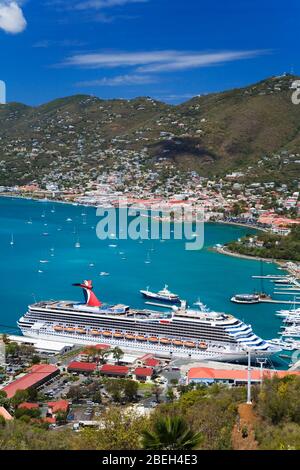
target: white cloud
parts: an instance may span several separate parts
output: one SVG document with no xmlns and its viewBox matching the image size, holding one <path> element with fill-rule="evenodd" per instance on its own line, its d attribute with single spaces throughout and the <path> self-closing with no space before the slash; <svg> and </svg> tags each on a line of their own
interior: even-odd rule
<svg viewBox="0 0 300 470">
<path fill-rule="evenodd" d="M 19 33 L 25 30 L 27 23 L 22 10 L 19 4 L 20 2 L 8 0 L 0 0 L 0 29 L 1 29 L 8 33 L 15 34 Z"/>
<path fill-rule="evenodd" d="M 84 67 L 98 68 L 102 67 L 107 68 L 113 68 L 125 66 L 133 66 L 170 61 L 171 60 L 175 60 L 177 53 L 176 51 L 159 51 L 157 52 L 142 52 L 132 53 L 128 52 L 112 53 L 106 53 L 78 54 L 72 56 L 65 60 L 65 65 L 79 66 Z"/>
<path fill-rule="evenodd" d="M 268 53 L 264 50 L 236 51 L 223 51 L 210 53 L 190 52 L 172 50 L 166 51 L 134 52 L 106 53 L 76 54 L 66 59 L 63 65 L 90 68 L 109 68 L 132 67 L 137 67 L 136 73 L 147 73 L 177 71 L 216 65 L 239 60 L 253 58 Z"/>
<path fill-rule="evenodd" d="M 139 67 L 138 71 L 145 73 L 160 72 L 164 72 L 185 70 L 193 68 L 207 67 L 208 66 L 245 59 L 252 58 L 262 54 L 262 51 L 253 50 L 255 51 L 237 51 L 221 52 L 205 54 L 189 54 L 183 55 L 179 54 L 175 59 L 161 63 L 146 65 Z"/>
<path fill-rule="evenodd" d="M 76 9 L 81 10 L 95 9 L 98 10 L 115 7 L 121 6 L 134 3 L 146 3 L 150 0 L 86 0 L 78 3 L 75 6 Z"/>
<path fill-rule="evenodd" d="M 77 86 L 83 87 L 98 86 L 121 86 L 128 85 L 126 86 L 135 85 L 141 85 L 155 83 L 158 81 L 152 76 L 142 75 L 133 75 L 127 74 L 129 75 L 121 75 L 113 77 L 105 77 L 101 79 L 97 80 L 86 81 L 77 83 Z"/>
</svg>

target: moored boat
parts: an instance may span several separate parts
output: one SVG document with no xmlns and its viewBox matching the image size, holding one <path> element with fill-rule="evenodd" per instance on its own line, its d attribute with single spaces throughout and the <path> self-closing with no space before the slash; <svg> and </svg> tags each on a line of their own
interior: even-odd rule
<svg viewBox="0 0 300 470">
<path fill-rule="evenodd" d="M 147 286 L 147 290 L 140 290 L 140 292 L 145 298 L 164 301 L 164 302 L 173 303 L 175 304 L 180 303 L 180 299 L 178 295 L 173 293 L 168 290 L 168 286 L 166 285 L 165 284 L 164 288 L 156 293 L 155 292 L 151 292 Z"/>
</svg>

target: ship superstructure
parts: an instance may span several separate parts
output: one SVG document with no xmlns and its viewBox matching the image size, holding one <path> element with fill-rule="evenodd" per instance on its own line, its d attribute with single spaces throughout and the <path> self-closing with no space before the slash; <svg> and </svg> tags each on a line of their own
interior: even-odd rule
<svg viewBox="0 0 300 470">
<path fill-rule="evenodd" d="M 278 351 L 278 346 L 270 344 L 254 334 L 251 325 L 247 325 L 230 314 L 196 310 L 187 308 L 184 303 L 179 307 L 173 307 L 171 312 L 161 312 L 144 309 L 134 309 L 122 304 L 105 306 L 100 302 L 92 291 L 92 281 L 85 281 L 81 284 L 76 284 L 84 290 L 86 303 L 70 301 L 49 301 L 39 302 L 29 306 L 27 313 L 18 320 L 18 325 L 25 336 L 58 341 L 69 342 L 75 344 L 94 344 L 103 343 L 129 350 L 134 350 L 164 355 L 199 359 L 232 360 L 244 360 L 247 356 L 247 351 L 251 349 L 251 356 L 266 357 Z"/>
</svg>

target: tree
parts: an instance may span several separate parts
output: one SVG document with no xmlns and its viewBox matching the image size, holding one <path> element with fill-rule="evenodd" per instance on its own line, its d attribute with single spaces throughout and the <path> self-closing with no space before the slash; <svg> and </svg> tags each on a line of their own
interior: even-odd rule
<svg viewBox="0 0 300 470">
<path fill-rule="evenodd" d="M 111 351 L 106 349 L 99 349 L 101 350 L 97 350 L 97 352 L 98 362 L 99 360 L 101 364 L 104 364 Z"/>
<path fill-rule="evenodd" d="M 8 401 L 6 392 L 2 390 L 0 390 L 0 406 L 2 406 L 6 405 Z"/>
<path fill-rule="evenodd" d="M 116 402 L 120 402 L 122 398 L 123 386 L 122 380 L 120 379 L 110 379 L 107 383 L 106 388 L 107 392 L 111 394 L 114 401 Z"/>
<path fill-rule="evenodd" d="M 17 356 L 20 349 L 18 344 L 15 342 L 8 342 L 10 343 L 6 343 L 5 351 L 8 356 Z"/>
<path fill-rule="evenodd" d="M 67 394 L 67 397 L 71 399 L 76 402 L 77 402 L 83 397 L 84 393 L 83 387 L 82 387 L 78 385 L 73 385 L 75 386 L 71 386 Z"/>
<path fill-rule="evenodd" d="M 124 353 L 119 347 L 115 347 L 112 351 L 113 357 L 118 364 L 119 364 L 120 360 L 124 355 Z"/>
<path fill-rule="evenodd" d="M 152 394 L 155 395 L 156 401 L 158 404 L 159 402 L 159 398 L 162 392 L 162 388 L 159 385 L 155 384 L 152 387 Z"/>
<path fill-rule="evenodd" d="M 67 420 L 67 417 L 68 413 L 64 411 L 58 411 L 55 416 L 56 419 L 56 423 L 59 425 L 65 424 Z"/>
<path fill-rule="evenodd" d="M 124 394 L 125 398 L 129 401 L 133 401 L 136 398 L 138 390 L 139 387 L 138 382 L 131 380 L 125 380 L 123 384 L 124 384 Z"/>
<path fill-rule="evenodd" d="M 41 359 L 38 355 L 34 355 L 33 357 L 32 355 L 31 362 L 33 365 L 38 364 L 40 363 Z"/>
<path fill-rule="evenodd" d="M 11 405 L 15 408 L 17 408 L 19 404 L 20 404 L 27 401 L 29 396 L 29 394 L 28 390 L 17 390 L 15 394 L 10 400 Z"/>
<path fill-rule="evenodd" d="M 147 426 L 147 418 L 138 416 L 119 407 L 109 407 L 101 416 L 101 426 L 98 430 L 86 428 L 81 432 L 76 435 L 78 449 L 85 450 L 136 450 L 141 448 L 141 434 L 144 427 Z"/>
<path fill-rule="evenodd" d="M 100 404 L 102 403 L 102 395 L 100 391 L 96 391 L 92 397 L 93 402 Z"/>
<path fill-rule="evenodd" d="M 187 450 L 196 448 L 202 440 L 202 433 L 194 433 L 190 428 L 186 421 L 181 416 L 168 416 L 166 417 L 161 417 L 157 418 L 153 425 L 153 430 L 149 431 L 144 429 L 142 433 L 143 437 L 143 448 L 151 450 Z"/>
<path fill-rule="evenodd" d="M 30 402 L 34 402 L 37 401 L 38 395 L 38 391 L 34 387 L 30 387 L 28 390 L 28 399 Z"/>
<path fill-rule="evenodd" d="M 19 419 L 24 416 L 28 416 L 30 418 L 40 418 L 41 414 L 41 412 L 39 408 L 34 408 L 30 409 L 24 408 L 17 408 L 15 411 L 15 418 L 18 419 Z"/>
<path fill-rule="evenodd" d="M 85 351 L 85 352 L 88 357 L 88 363 L 91 358 L 93 359 L 91 360 L 95 360 L 97 357 L 98 359 L 99 351 L 95 346 L 89 346 Z"/>
<path fill-rule="evenodd" d="M 166 395 L 169 401 L 171 402 L 173 401 L 175 397 L 174 392 L 172 388 L 173 387 L 168 387 L 167 393 Z"/>
</svg>

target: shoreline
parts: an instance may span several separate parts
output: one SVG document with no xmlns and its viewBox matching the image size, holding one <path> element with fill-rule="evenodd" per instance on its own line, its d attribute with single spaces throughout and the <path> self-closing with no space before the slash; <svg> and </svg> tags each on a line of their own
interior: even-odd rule
<svg viewBox="0 0 300 470">
<path fill-rule="evenodd" d="M 67 201 L 59 199 L 46 199 L 34 197 L 28 197 L 20 195 L 12 195 L 8 194 L 0 193 L 0 198 L 4 197 L 12 199 L 22 199 L 32 201 L 50 203 L 55 203 L 66 204 L 74 206 L 85 207 L 98 208 L 99 206 L 95 204 L 83 204 L 83 203 Z M 203 223 L 213 223 L 226 225 L 230 225 L 240 227 L 249 228 L 254 230 L 268 232 L 268 230 L 263 228 L 258 227 L 247 224 L 217 220 L 210 220 Z"/>
<path fill-rule="evenodd" d="M 272 264 L 276 264 L 277 265 L 290 274 L 294 276 L 295 276 L 295 274 L 292 270 L 287 267 L 283 267 L 289 262 L 295 262 L 292 260 L 285 260 L 269 258 L 257 257 L 255 256 L 245 255 L 238 253 L 233 252 L 224 247 L 213 247 L 212 250 L 213 251 L 223 255 L 235 257 L 237 258 L 250 260 L 257 261 L 261 261 Z"/>
</svg>

